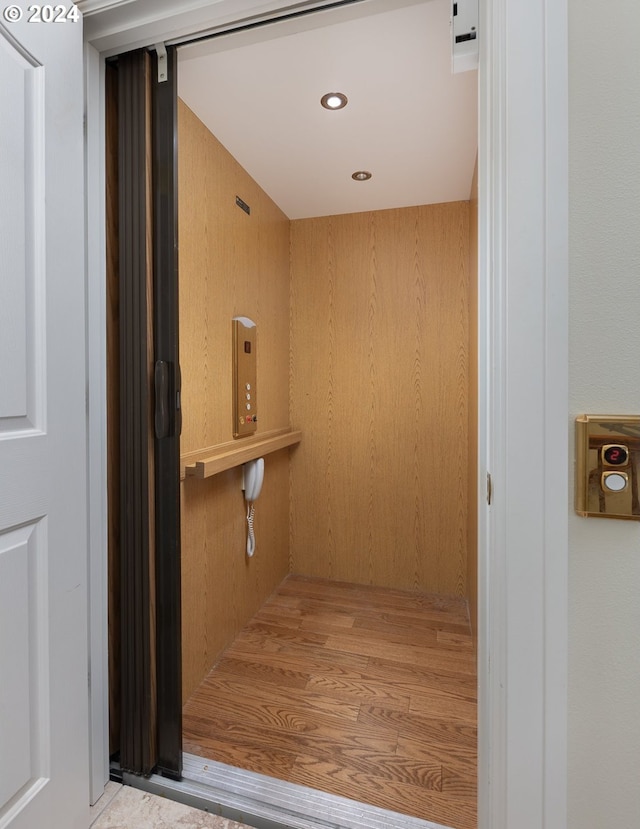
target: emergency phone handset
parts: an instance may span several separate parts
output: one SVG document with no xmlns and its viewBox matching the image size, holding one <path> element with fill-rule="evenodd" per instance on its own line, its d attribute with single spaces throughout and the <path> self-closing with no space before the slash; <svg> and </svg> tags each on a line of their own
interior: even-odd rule
<svg viewBox="0 0 640 829">
<path fill-rule="evenodd" d="M 247 507 L 247 512 L 246 516 L 247 524 L 247 546 L 246 551 L 248 557 L 253 557 L 255 550 L 255 537 L 253 524 L 255 508 L 254 503 L 257 499 L 261 490 L 264 477 L 264 459 L 260 458 L 243 464 L 243 479 L 242 486 Z"/>
</svg>

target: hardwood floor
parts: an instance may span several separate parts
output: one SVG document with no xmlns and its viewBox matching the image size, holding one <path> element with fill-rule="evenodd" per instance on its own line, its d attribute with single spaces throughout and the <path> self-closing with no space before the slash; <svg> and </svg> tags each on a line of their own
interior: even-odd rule
<svg viewBox="0 0 640 829">
<path fill-rule="evenodd" d="M 239 635 L 184 707 L 184 751 L 459 829 L 476 829 L 476 672 L 466 604 L 461 600 L 290 575 Z"/>
</svg>

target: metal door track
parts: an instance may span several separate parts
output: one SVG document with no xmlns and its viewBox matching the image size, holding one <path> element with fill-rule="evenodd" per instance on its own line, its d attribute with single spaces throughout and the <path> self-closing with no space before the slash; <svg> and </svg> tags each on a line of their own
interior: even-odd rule
<svg viewBox="0 0 640 829">
<path fill-rule="evenodd" d="M 185 753 L 183 757 L 183 779 L 177 782 L 156 774 L 146 778 L 126 773 L 121 774 L 123 783 L 247 825 L 256 829 L 447 829 L 442 825 L 365 804 L 346 798 L 329 794 L 307 787 L 289 783 Z"/>
</svg>

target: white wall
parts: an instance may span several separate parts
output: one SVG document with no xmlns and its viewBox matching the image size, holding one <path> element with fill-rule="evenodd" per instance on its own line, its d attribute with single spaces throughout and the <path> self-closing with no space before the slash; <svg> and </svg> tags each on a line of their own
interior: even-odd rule
<svg viewBox="0 0 640 829">
<path fill-rule="evenodd" d="M 569 0 L 570 315 L 570 409 L 572 416 L 582 413 L 640 413 L 640 51 L 637 40 L 640 29 L 640 3 L 636 0 Z M 569 605 L 569 828 L 574 829 L 637 829 L 640 825 L 640 523 L 572 516 L 570 520 Z"/>
</svg>

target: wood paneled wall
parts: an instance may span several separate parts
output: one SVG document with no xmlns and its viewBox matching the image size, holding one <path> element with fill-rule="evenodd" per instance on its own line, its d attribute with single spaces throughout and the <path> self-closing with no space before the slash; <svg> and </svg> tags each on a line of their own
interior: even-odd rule
<svg viewBox="0 0 640 829">
<path fill-rule="evenodd" d="M 478 540 L 477 502 L 478 498 L 478 354 L 478 174 L 478 166 L 476 162 L 471 190 L 469 228 L 469 348 L 471 358 L 469 362 L 469 464 L 468 487 L 469 487 L 467 585 L 467 596 L 474 644 L 477 644 L 477 614 L 478 556 L 477 552 Z"/>
<path fill-rule="evenodd" d="M 179 197 L 180 345 L 183 427 L 180 452 L 186 453 L 232 440 L 232 317 L 246 315 L 257 323 L 258 400 L 259 433 L 289 426 L 289 221 L 200 121 L 181 101 L 179 105 Z M 289 456 L 287 450 L 265 458 L 265 484 L 256 508 L 256 554 L 251 560 L 246 558 L 245 507 L 239 468 L 206 480 L 187 479 L 182 485 L 182 555 L 183 693 L 185 700 L 215 662 L 216 657 L 270 594 L 288 571 L 289 528 L 288 523 Z M 236 205 L 236 195 L 250 206 L 250 216 Z"/>
<path fill-rule="evenodd" d="M 182 454 L 231 440 L 231 318 L 246 314 L 258 323 L 259 433 L 292 425 L 304 432 L 300 447 L 266 457 L 265 486 L 256 507 L 257 552 L 253 560 L 245 557 L 245 517 L 239 468 L 206 480 L 186 479 L 182 485 L 183 624 L 183 693 L 186 700 L 225 647 L 288 572 L 462 596 L 472 589 L 467 544 L 474 534 L 468 507 L 473 494 L 469 477 L 474 411 L 468 399 L 473 392 L 474 330 L 470 323 L 470 204 L 466 202 L 289 221 L 198 119 L 181 101 L 179 113 L 180 351 L 183 385 Z M 237 194 L 252 208 L 249 216 L 234 203 Z"/>
<path fill-rule="evenodd" d="M 452 595 L 466 596 L 467 564 L 469 337 L 469 202 L 456 203 L 300 220 L 291 222 L 291 423 L 303 431 L 303 441 L 291 459 L 291 571 L 296 573 L 362 583 L 416 589 Z"/>
</svg>

